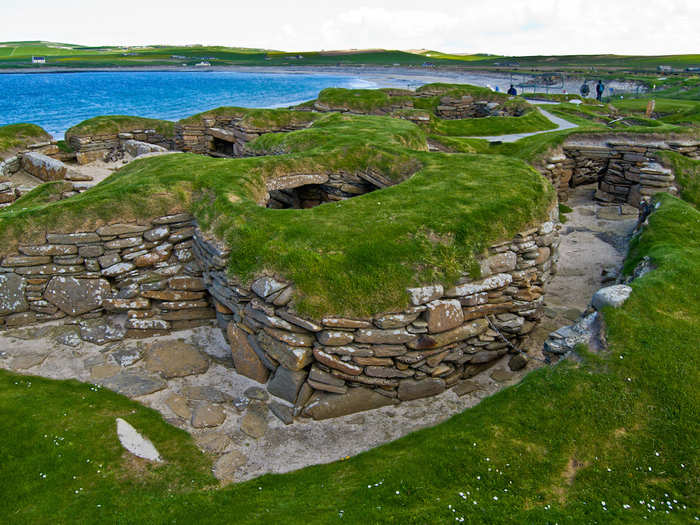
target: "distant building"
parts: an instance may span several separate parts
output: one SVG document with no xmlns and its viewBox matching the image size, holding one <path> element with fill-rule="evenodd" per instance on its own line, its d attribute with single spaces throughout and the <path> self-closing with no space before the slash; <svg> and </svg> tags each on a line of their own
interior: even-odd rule
<svg viewBox="0 0 700 525">
<path fill-rule="evenodd" d="M 671 66 L 663 65 L 659 65 L 658 67 L 657 65 L 657 70 L 661 72 L 671 72 L 673 71 L 673 67 Z"/>
<path fill-rule="evenodd" d="M 435 65 L 434 63 L 427 61 L 422 64 L 423 67 L 434 67 Z"/>
<path fill-rule="evenodd" d="M 46 57 L 32 56 L 32 63 L 35 64 L 45 64 L 46 62 Z"/>
<path fill-rule="evenodd" d="M 211 65 L 211 63 L 207 61 L 202 61 L 196 64 L 195 63 L 195 67 L 210 67 Z"/>
</svg>

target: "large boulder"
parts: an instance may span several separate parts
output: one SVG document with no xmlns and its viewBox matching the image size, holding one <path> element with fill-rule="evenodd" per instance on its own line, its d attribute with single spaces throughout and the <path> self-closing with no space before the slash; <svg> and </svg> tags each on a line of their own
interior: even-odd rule
<svg viewBox="0 0 700 525">
<path fill-rule="evenodd" d="M 0 315 L 24 312 L 28 310 L 28 305 L 25 295 L 26 280 L 18 274 L 12 273 L 0 274 Z"/>
<path fill-rule="evenodd" d="M 614 308 L 618 308 L 623 305 L 632 293 L 632 287 L 625 285 L 615 285 L 599 289 L 594 295 L 592 299 L 592 305 L 596 310 L 601 311 L 604 307 L 609 306 Z"/>
<path fill-rule="evenodd" d="M 133 157 L 138 157 L 138 156 L 150 153 L 161 153 L 169 151 L 165 148 L 157 145 L 139 141 L 135 140 L 126 140 L 123 144 L 124 151 L 128 154 Z"/>
<path fill-rule="evenodd" d="M 347 393 L 342 395 L 324 392 L 315 392 L 307 403 L 304 410 L 304 414 L 311 417 L 316 420 L 320 420 L 338 417 L 362 411 L 369 410 L 389 405 L 398 403 L 398 400 L 378 394 L 374 390 L 361 387 L 349 389 Z"/>
<path fill-rule="evenodd" d="M 111 295 L 111 287 L 106 279 L 79 279 L 72 277 L 56 276 L 51 279 L 44 293 L 44 299 L 52 304 L 68 315 L 75 317 L 94 310 L 101 307 L 105 299 Z"/>
<path fill-rule="evenodd" d="M 22 160 L 22 168 L 27 172 L 44 181 L 52 181 L 64 179 L 68 167 L 62 162 L 42 154 L 34 152 L 24 153 Z"/>
</svg>

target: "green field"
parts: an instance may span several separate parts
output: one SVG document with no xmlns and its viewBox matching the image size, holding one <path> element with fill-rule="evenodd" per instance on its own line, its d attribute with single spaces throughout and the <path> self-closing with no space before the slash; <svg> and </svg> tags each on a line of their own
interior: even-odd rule
<svg viewBox="0 0 700 525">
<path fill-rule="evenodd" d="M 593 66 L 598 74 L 609 72 L 647 73 L 656 71 L 658 66 L 670 66 L 682 70 L 688 67 L 700 67 L 700 55 L 645 56 L 596 55 L 506 57 L 483 54 L 461 55 L 434 51 L 408 52 L 393 50 L 319 51 L 284 51 L 218 46 L 170 46 L 160 45 L 133 47 L 108 46 L 94 47 L 46 42 L 0 42 L 0 68 L 31 68 L 30 57 L 34 55 L 47 57 L 46 66 L 79 68 L 147 66 L 192 66 L 202 60 L 207 60 L 214 66 L 283 66 L 287 65 L 342 66 L 372 65 L 379 66 L 426 66 L 466 68 L 487 70 L 494 69 L 511 71 L 526 70 L 589 72 Z"/>
</svg>

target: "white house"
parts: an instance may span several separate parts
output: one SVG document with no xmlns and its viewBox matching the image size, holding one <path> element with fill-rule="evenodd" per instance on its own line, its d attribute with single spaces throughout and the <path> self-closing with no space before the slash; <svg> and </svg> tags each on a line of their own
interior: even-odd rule
<svg viewBox="0 0 700 525">
<path fill-rule="evenodd" d="M 46 58 L 44 57 L 36 56 L 32 56 L 32 63 L 35 64 L 45 64 L 46 62 Z"/>
<path fill-rule="evenodd" d="M 211 65 L 211 63 L 207 61 L 202 61 L 196 64 L 195 63 L 195 67 L 210 67 Z"/>
</svg>

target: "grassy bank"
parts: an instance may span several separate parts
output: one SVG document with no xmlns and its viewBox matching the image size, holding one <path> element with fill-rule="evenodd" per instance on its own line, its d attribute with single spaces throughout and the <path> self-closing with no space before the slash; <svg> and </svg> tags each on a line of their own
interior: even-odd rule
<svg viewBox="0 0 700 525">
<path fill-rule="evenodd" d="M 447 523 L 459 518 L 461 523 L 690 523 L 700 515 L 698 495 L 699 358 L 694 349 L 700 347 L 700 295 L 696 283 L 700 277 L 700 212 L 688 204 L 668 196 L 659 197 L 660 207 L 651 217 L 647 228 L 633 243 L 626 267 L 629 271 L 642 256 L 650 256 L 658 268 L 633 284 L 634 292 L 622 309 L 605 311 L 610 350 L 602 355 L 585 354 L 581 362 L 566 362 L 531 373 L 521 384 L 503 391 L 434 428 L 423 430 L 345 461 L 312 467 L 284 475 L 270 475 L 214 491 L 203 460 L 183 432 L 165 425 L 153 412 L 111 393 L 73 382 L 58 382 L 0 372 L 0 431 L 3 436 L 0 517 L 11 523 L 163 523 L 170 522 L 235 523 Z M 149 436 L 165 457 L 167 464 L 156 468 L 119 452 L 113 418 L 122 415 Z"/>
<path fill-rule="evenodd" d="M 87 136 L 109 134 L 115 134 L 123 132 L 130 132 L 136 130 L 142 130 L 153 129 L 158 133 L 166 137 L 174 137 L 174 123 L 170 121 L 133 116 L 117 115 L 108 115 L 95 117 L 84 121 L 68 129 L 65 134 L 67 140 L 72 136 Z"/>
<path fill-rule="evenodd" d="M 0 126 L 0 161 L 13 151 L 27 146 L 27 145 L 50 140 L 51 136 L 47 132 L 37 125 L 25 123 L 13 124 Z"/>
</svg>

